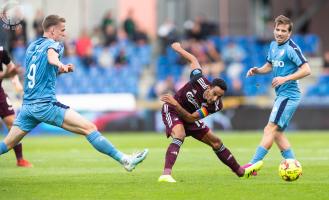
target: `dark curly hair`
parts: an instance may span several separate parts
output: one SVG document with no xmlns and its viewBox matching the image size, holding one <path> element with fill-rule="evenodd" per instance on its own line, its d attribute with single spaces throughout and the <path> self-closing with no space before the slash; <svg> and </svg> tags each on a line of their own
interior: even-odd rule
<svg viewBox="0 0 329 200">
<path fill-rule="evenodd" d="M 219 78 L 215 78 L 210 85 L 213 87 L 217 86 L 221 88 L 222 90 L 226 91 L 227 89 L 227 85 L 224 80 Z"/>
</svg>

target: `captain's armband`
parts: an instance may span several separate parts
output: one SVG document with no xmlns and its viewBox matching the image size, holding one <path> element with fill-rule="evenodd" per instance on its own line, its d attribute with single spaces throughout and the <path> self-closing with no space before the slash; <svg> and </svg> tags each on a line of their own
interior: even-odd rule
<svg viewBox="0 0 329 200">
<path fill-rule="evenodd" d="M 200 119 L 207 117 L 209 114 L 206 108 L 205 107 L 201 107 L 201 108 L 197 110 L 198 113 L 200 117 Z"/>
</svg>

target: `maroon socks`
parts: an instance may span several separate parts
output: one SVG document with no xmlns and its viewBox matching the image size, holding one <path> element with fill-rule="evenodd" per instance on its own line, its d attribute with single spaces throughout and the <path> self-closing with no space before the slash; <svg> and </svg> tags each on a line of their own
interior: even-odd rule
<svg viewBox="0 0 329 200">
<path fill-rule="evenodd" d="M 23 158 L 22 148 L 22 144 L 20 143 L 18 144 L 13 148 L 16 156 L 16 159 L 19 160 Z"/>
<path fill-rule="evenodd" d="M 173 138 L 173 140 L 171 144 L 169 146 L 166 153 L 165 161 L 165 165 L 163 173 L 163 175 L 170 175 L 172 170 L 173 165 L 174 165 L 176 160 L 181 146 L 183 142 L 182 140 L 175 138 Z"/>
<path fill-rule="evenodd" d="M 235 158 L 227 148 L 222 144 L 219 149 L 213 149 L 218 158 L 233 171 L 236 175 L 240 177 L 243 176 L 244 172 L 244 169 L 240 167 L 240 166 L 237 162 Z"/>
</svg>

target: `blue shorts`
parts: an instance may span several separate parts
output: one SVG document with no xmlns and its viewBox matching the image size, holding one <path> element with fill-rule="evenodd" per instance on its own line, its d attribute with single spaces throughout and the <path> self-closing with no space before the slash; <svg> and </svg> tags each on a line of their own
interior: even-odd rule
<svg viewBox="0 0 329 200">
<path fill-rule="evenodd" d="M 18 127 L 22 130 L 26 132 L 30 131 L 34 128 L 40 123 L 42 122 L 53 125 L 59 127 L 63 126 L 62 125 L 64 120 L 64 116 L 66 111 L 69 107 L 58 102 L 45 102 L 47 103 L 29 104 L 23 104 L 19 114 L 17 118 L 15 120 L 13 125 Z"/>
<path fill-rule="evenodd" d="M 299 98 L 291 99 L 287 97 L 278 96 L 275 101 L 271 113 L 269 121 L 279 126 L 279 128 L 283 131 L 288 125 L 291 119 L 299 104 L 300 100 Z"/>
</svg>

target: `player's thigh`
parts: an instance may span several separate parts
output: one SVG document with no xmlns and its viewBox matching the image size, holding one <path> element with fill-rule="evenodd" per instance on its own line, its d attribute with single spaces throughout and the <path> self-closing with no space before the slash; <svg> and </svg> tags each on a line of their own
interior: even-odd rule
<svg viewBox="0 0 329 200">
<path fill-rule="evenodd" d="M 171 135 L 173 138 L 177 138 L 183 141 L 184 140 L 186 136 L 185 131 L 183 124 L 176 124 L 171 130 Z"/>
<path fill-rule="evenodd" d="M 18 127 L 17 126 L 13 126 L 10 130 L 7 136 L 5 137 L 4 142 L 6 145 L 8 149 L 10 149 L 17 145 L 23 138 L 23 137 L 28 133 L 22 130 Z"/>
<path fill-rule="evenodd" d="M 185 128 L 181 119 L 180 119 L 178 114 L 175 109 L 168 105 L 169 104 L 164 104 L 162 108 L 161 115 L 162 113 L 162 120 L 165 126 L 167 138 L 168 137 L 172 136 L 170 137 L 178 138 L 182 140 L 184 140 L 185 136 L 186 136 L 185 132 Z"/>
<path fill-rule="evenodd" d="M 85 118 L 75 111 L 71 109 L 67 109 L 65 113 L 64 120 L 62 126 L 65 130 L 71 131 L 71 132 L 83 135 L 87 135 L 91 133 L 92 132 L 97 130 L 97 127 L 91 122 Z"/>
<path fill-rule="evenodd" d="M 3 118 L 4 123 L 5 123 L 7 128 L 10 129 L 11 128 L 13 123 L 15 119 L 15 114 L 11 114 L 13 115 L 9 115 Z"/>
</svg>

